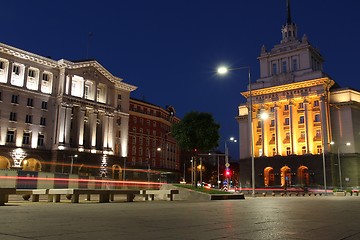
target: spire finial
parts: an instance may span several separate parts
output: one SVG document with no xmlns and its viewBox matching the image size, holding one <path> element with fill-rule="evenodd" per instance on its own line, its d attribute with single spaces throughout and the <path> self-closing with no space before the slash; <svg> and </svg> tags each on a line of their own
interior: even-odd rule
<svg viewBox="0 0 360 240">
<path fill-rule="evenodd" d="M 292 24 L 291 13 L 290 4 L 290 0 L 288 0 L 286 1 L 287 9 L 287 24 Z"/>
</svg>

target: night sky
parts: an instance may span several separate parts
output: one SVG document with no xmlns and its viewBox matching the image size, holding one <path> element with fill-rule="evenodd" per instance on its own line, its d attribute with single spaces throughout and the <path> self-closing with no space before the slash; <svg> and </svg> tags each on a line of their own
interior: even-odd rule
<svg viewBox="0 0 360 240">
<path fill-rule="evenodd" d="M 226 77 L 218 77 L 215 72 L 218 65 L 223 64 L 233 67 L 251 66 L 252 81 L 259 79 L 259 65 L 257 60 L 263 43 L 268 50 L 281 41 L 281 27 L 286 21 L 286 0 L 280 0 L 107 0 L 61 0 L 57 1 L 41 0 L 18 0 L 16 1 L 2 1 L 1 6 L 1 21 L 0 42 L 34 53 L 57 60 L 62 59 L 72 60 L 87 59 L 95 59 L 114 75 L 123 78 L 125 82 L 139 87 L 131 96 L 164 107 L 171 104 L 176 110 L 176 115 L 181 118 L 190 111 L 210 112 L 221 126 L 221 134 L 220 151 L 224 149 L 224 140 L 232 136 L 238 137 L 238 127 L 235 119 L 238 104 L 246 101 L 239 93 L 246 90 L 248 80 L 246 70 L 234 71 Z M 291 0 L 292 19 L 298 25 L 298 37 L 307 35 L 311 44 L 319 49 L 325 59 L 324 69 L 339 85 L 360 89 L 360 81 L 358 73 L 360 66 L 360 30 L 360 2 L 356 0 Z M 238 145 L 232 144 L 228 147 L 233 158 L 238 158 Z"/>
</svg>

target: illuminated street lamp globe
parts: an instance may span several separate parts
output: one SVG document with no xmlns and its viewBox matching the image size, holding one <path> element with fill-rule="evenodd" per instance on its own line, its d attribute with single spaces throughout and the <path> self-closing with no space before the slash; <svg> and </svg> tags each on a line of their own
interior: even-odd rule
<svg viewBox="0 0 360 240">
<path fill-rule="evenodd" d="M 222 66 L 217 69 L 217 73 L 223 75 L 227 73 L 228 72 L 228 68 L 224 66 Z"/>
</svg>

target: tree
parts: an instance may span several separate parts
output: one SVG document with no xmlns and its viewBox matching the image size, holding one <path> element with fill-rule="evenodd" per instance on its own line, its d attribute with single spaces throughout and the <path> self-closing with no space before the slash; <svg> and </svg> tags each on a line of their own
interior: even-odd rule
<svg viewBox="0 0 360 240">
<path fill-rule="evenodd" d="M 191 112 L 185 115 L 185 116 L 180 122 L 173 125 L 171 131 L 172 135 L 177 141 L 181 149 L 191 152 L 195 154 L 199 151 L 200 152 L 206 152 L 213 149 L 218 146 L 218 142 L 220 137 L 219 132 L 220 125 L 215 122 L 212 115 L 209 113 Z M 196 156 L 193 157 L 195 166 L 196 166 Z M 196 173 L 194 183 L 196 187 Z M 195 173 L 197 172 L 195 169 Z"/>
<path fill-rule="evenodd" d="M 211 150 L 218 146 L 218 142 L 220 137 L 219 132 L 220 125 L 214 122 L 213 116 L 209 113 L 189 112 L 191 113 L 186 114 L 184 118 L 178 123 L 174 124 L 171 131 L 172 135 L 177 141 L 181 149 L 190 151 L 197 150 L 203 152 Z"/>
</svg>

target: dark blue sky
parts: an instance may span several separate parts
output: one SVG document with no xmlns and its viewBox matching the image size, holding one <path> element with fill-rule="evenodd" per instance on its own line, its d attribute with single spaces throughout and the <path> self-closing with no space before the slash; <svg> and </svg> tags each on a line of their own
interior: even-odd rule
<svg viewBox="0 0 360 240">
<path fill-rule="evenodd" d="M 217 122 L 221 124 L 221 138 L 226 139 L 232 136 L 238 137 L 238 128 L 235 119 L 238 104 L 246 101 L 239 93 L 246 90 L 247 78 L 246 71 L 234 71 L 225 78 L 216 76 L 215 69 L 220 63 L 235 67 L 251 65 L 253 82 L 259 77 L 259 66 L 257 58 L 264 43 L 268 50 L 281 41 L 281 27 L 286 21 L 286 0 L 280 0 L 116 0 L 101 0 L 61 0 L 57 1 L 39 0 L 17 0 L 16 4 L 12 1 L 1 2 L 1 21 L 0 42 L 44 56 L 50 56 L 56 60 L 62 59 L 73 60 L 94 58 L 113 74 L 138 87 L 132 96 L 160 106 L 173 105 L 179 117 L 183 117 L 189 111 L 211 112 Z M 324 69 L 339 85 L 360 89 L 359 69 L 360 43 L 360 2 L 356 0 L 329 0 L 325 1 L 303 0 L 291 0 L 293 22 L 297 24 L 299 38 L 305 33 L 313 45 L 319 48 L 325 59 Z M 238 158 L 238 147 L 232 143 L 229 147 L 234 158 Z M 88 32 L 92 34 L 88 52 Z M 221 141 L 221 151 L 225 144 Z"/>
</svg>

